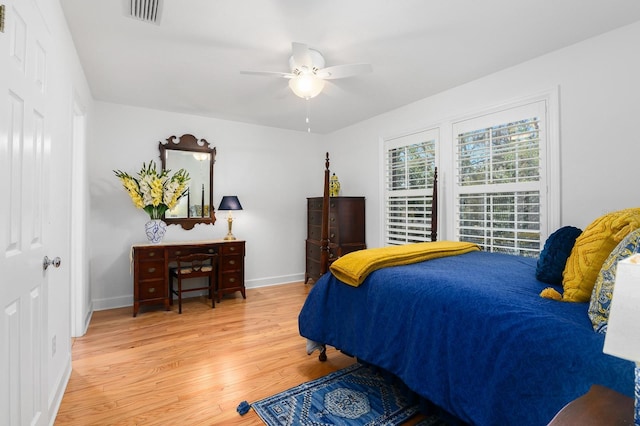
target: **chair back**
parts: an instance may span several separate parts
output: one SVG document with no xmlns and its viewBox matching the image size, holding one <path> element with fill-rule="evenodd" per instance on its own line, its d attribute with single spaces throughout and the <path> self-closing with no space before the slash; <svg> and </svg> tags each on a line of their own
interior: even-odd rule
<svg viewBox="0 0 640 426">
<path fill-rule="evenodd" d="M 177 266 L 175 269 L 175 275 L 183 277 L 206 276 L 215 272 L 217 264 L 218 254 L 202 254 L 192 254 L 183 256 L 179 256 L 176 258 Z"/>
</svg>

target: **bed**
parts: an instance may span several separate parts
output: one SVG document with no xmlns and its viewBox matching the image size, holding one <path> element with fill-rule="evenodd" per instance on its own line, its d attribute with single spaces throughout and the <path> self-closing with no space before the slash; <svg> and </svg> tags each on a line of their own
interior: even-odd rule
<svg viewBox="0 0 640 426">
<path fill-rule="evenodd" d="M 401 379 L 412 391 L 466 423 L 476 425 L 546 425 L 564 405 L 587 392 L 593 383 L 603 385 L 632 397 L 634 364 L 602 353 L 604 335 L 595 332 L 587 314 L 588 303 L 564 303 L 540 297 L 541 290 L 548 285 L 536 279 L 536 259 L 497 253 L 472 251 L 463 254 L 374 270 L 359 286 L 349 285 L 327 272 L 313 286 L 299 316 L 299 331 L 308 341 L 308 348 L 330 345 L 365 362 L 380 367 Z"/>
</svg>

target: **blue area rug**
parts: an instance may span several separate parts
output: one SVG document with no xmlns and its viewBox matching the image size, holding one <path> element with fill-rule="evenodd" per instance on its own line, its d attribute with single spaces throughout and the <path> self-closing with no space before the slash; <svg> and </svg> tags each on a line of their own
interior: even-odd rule
<svg viewBox="0 0 640 426">
<path fill-rule="evenodd" d="M 253 403 L 250 405 L 268 426 L 312 425 L 338 425 L 342 426 L 359 425 L 399 425 L 418 412 L 418 404 L 408 402 L 400 385 L 396 385 L 369 367 L 356 364 L 313 381 L 307 382 L 286 391 Z"/>
</svg>

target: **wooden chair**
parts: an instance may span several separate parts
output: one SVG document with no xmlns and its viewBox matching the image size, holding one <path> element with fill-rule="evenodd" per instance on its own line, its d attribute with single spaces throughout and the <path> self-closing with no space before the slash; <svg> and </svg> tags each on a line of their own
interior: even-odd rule
<svg viewBox="0 0 640 426">
<path fill-rule="evenodd" d="M 218 254 L 192 254 L 190 255 L 180 256 L 176 257 L 177 267 L 170 269 L 170 304 L 173 305 L 173 294 L 178 295 L 179 313 L 182 314 L 182 293 L 194 291 L 208 290 L 208 296 L 212 302 L 212 308 L 215 308 L 215 295 L 217 291 L 217 274 Z M 196 278 L 207 277 L 209 284 L 205 287 L 195 287 L 183 288 L 182 280 Z M 174 290 L 174 278 L 177 278 L 177 289 Z"/>
</svg>

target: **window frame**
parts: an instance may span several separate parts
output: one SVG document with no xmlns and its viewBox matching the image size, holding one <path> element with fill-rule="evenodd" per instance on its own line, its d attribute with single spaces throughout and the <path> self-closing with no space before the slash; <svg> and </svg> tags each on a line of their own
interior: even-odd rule
<svg viewBox="0 0 640 426">
<path fill-rule="evenodd" d="M 381 178 L 382 198 L 382 241 L 384 246 L 404 244 L 413 242 L 430 241 L 431 233 L 431 211 L 433 188 L 433 173 L 438 164 L 438 155 L 440 140 L 440 129 L 436 127 L 409 134 L 385 139 L 382 142 L 382 174 Z M 433 161 L 427 160 L 427 171 L 423 187 L 417 188 L 390 190 L 388 186 L 389 172 L 389 152 L 399 148 L 422 144 L 426 143 L 434 145 L 426 154 L 432 156 Z M 401 236 L 402 230 L 397 227 L 395 235 L 389 231 L 398 224 L 391 219 L 389 204 L 391 198 L 403 199 L 410 204 L 412 198 L 416 204 L 424 203 L 422 212 L 417 213 L 425 216 L 412 227 L 405 221 L 404 237 Z M 404 217 L 409 216 L 408 210 Z"/>
<path fill-rule="evenodd" d="M 560 154 L 558 89 L 557 87 L 541 93 L 466 115 L 451 120 L 450 127 L 451 161 L 449 162 L 452 179 L 451 186 L 452 190 L 447 195 L 447 210 L 454 213 L 453 218 L 447 226 L 447 235 L 453 239 L 457 239 L 459 235 L 459 214 L 458 203 L 460 188 L 458 184 L 457 154 L 457 144 L 456 125 L 462 122 L 468 122 L 472 128 L 474 123 L 481 127 L 486 127 L 487 119 L 502 114 L 507 118 L 500 120 L 493 120 L 504 123 L 517 120 L 518 114 L 510 115 L 512 111 L 516 111 L 523 106 L 540 102 L 543 106 L 541 137 L 544 141 L 539 145 L 540 179 L 538 186 L 540 193 L 539 246 L 538 253 L 542 250 L 544 243 L 551 232 L 559 227 L 560 219 L 560 195 L 561 189 L 559 152 Z M 520 186 L 522 191 L 529 190 L 532 185 L 524 181 Z M 502 192 L 499 184 L 493 192 Z"/>
</svg>

